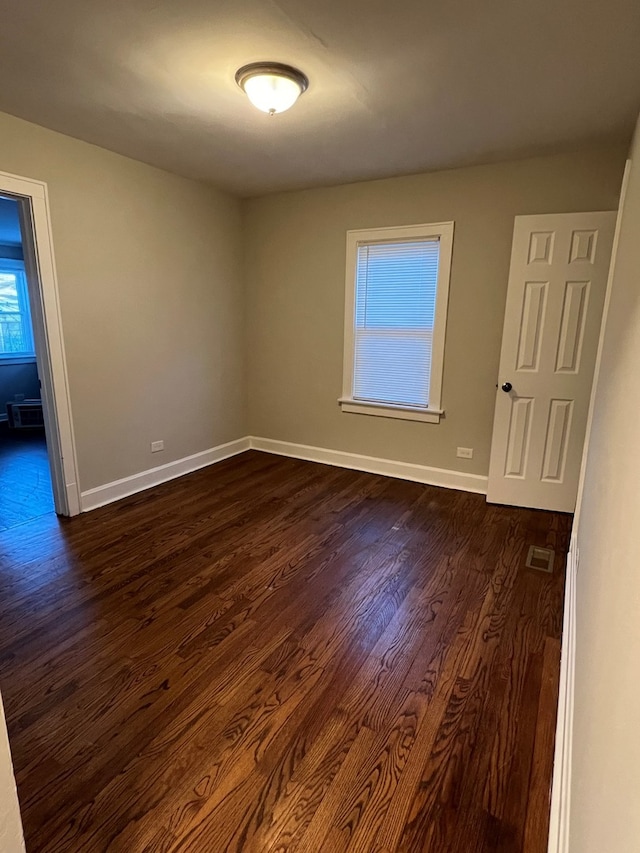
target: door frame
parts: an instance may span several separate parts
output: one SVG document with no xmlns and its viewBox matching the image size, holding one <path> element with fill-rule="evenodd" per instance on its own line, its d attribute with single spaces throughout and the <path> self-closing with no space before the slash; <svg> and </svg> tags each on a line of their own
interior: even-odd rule
<svg viewBox="0 0 640 853">
<path fill-rule="evenodd" d="M 55 510 L 58 515 L 71 516 L 79 514 L 81 505 L 76 450 L 65 353 L 47 186 L 44 182 L 0 171 L 0 194 L 14 198 L 18 203 L 35 347 L 41 390 L 45 428 Z"/>
</svg>

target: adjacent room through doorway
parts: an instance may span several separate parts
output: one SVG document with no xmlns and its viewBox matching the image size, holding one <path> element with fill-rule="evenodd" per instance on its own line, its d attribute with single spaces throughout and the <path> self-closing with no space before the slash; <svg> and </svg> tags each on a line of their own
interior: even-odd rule
<svg viewBox="0 0 640 853">
<path fill-rule="evenodd" d="M 0 530 L 6 530 L 49 512 L 54 508 L 37 363 L 25 266 L 18 202 L 11 197 L 0 197 Z"/>
</svg>

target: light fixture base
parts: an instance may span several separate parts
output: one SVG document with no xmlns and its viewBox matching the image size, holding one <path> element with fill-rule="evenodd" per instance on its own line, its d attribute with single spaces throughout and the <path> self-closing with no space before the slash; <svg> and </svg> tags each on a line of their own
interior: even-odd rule
<svg viewBox="0 0 640 853">
<path fill-rule="evenodd" d="M 309 81 L 306 75 L 298 69 L 292 66 L 286 64 L 274 62 L 255 62 L 243 66 L 236 71 L 235 78 L 237 83 L 244 91 L 244 84 L 246 80 L 253 76 L 273 74 L 273 75 L 287 77 L 297 83 L 300 87 L 301 93 L 303 93 L 309 88 Z"/>
<path fill-rule="evenodd" d="M 306 91 L 309 85 L 309 81 L 305 74 L 292 66 L 275 62 L 254 62 L 241 67 L 235 74 L 235 79 L 238 85 L 245 93 L 257 108 L 270 115 L 287 110 L 292 106 L 300 95 Z"/>
</svg>

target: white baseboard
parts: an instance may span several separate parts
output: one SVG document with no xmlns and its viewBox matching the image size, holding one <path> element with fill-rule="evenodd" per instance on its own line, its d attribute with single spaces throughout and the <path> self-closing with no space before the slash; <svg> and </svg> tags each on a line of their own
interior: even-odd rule
<svg viewBox="0 0 640 853">
<path fill-rule="evenodd" d="M 113 502 L 220 461 L 248 450 L 250 446 L 249 437 L 244 437 L 148 470 L 86 491 L 81 492 L 81 510 L 85 512 Z"/>
<path fill-rule="evenodd" d="M 567 558 L 563 628 L 558 709 L 553 773 L 548 853 L 569 853 L 569 829 L 572 759 L 572 747 L 576 627 L 576 583 L 579 557 L 576 539 L 572 536 L 571 549 Z"/>
<path fill-rule="evenodd" d="M 486 494 L 488 478 L 485 476 L 374 457 L 317 447 L 251 436 L 250 441 L 250 448 L 270 453 L 362 471 L 438 486 L 482 494 Z"/>
<path fill-rule="evenodd" d="M 113 502 L 241 453 L 250 449 L 372 473 L 433 485 L 483 494 L 487 492 L 487 477 L 478 475 L 408 463 L 317 447 L 257 437 L 248 436 L 154 468 L 81 492 L 81 510 L 85 512 Z"/>
</svg>

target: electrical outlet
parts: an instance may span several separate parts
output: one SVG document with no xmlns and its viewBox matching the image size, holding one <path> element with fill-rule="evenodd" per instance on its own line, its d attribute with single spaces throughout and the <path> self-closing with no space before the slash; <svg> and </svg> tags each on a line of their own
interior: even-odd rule
<svg viewBox="0 0 640 853">
<path fill-rule="evenodd" d="M 473 448 L 457 447 L 457 457 L 462 458 L 471 459 L 473 456 Z"/>
<path fill-rule="evenodd" d="M 164 441 L 162 440 L 158 440 L 160 441 L 155 441 L 151 442 L 151 452 L 153 453 L 158 452 L 164 450 Z"/>
</svg>

